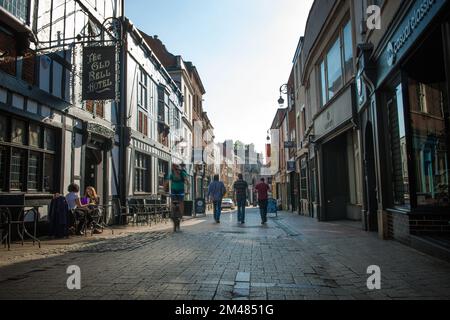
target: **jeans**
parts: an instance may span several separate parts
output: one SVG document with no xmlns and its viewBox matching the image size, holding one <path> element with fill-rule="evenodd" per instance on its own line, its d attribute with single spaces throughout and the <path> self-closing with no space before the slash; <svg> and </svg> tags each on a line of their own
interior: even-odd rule
<svg viewBox="0 0 450 320">
<path fill-rule="evenodd" d="M 221 214 L 222 208 L 222 202 L 221 200 L 219 201 L 214 201 L 214 217 L 215 221 L 220 221 Z"/>
<path fill-rule="evenodd" d="M 245 198 L 243 199 L 237 199 L 238 215 L 238 221 L 244 223 L 245 221 L 245 216 L 246 204 L 246 200 Z"/>
<path fill-rule="evenodd" d="M 267 218 L 268 204 L 268 200 L 266 199 L 264 200 L 259 200 L 259 204 L 261 217 L 262 222 L 267 222 Z"/>
</svg>

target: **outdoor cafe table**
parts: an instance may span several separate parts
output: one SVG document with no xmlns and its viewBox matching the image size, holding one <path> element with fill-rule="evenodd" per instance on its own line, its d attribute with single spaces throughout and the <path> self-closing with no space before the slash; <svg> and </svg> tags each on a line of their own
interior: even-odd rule
<svg viewBox="0 0 450 320">
<path fill-rule="evenodd" d="M 7 232 L 5 236 L 2 235 L 1 243 L 5 242 L 5 246 L 7 245 L 9 251 L 11 244 L 11 240 L 12 226 L 16 224 L 18 234 L 22 242 L 22 247 L 24 244 L 24 240 L 25 234 L 33 240 L 33 246 L 37 242 L 40 249 L 41 245 L 40 241 L 37 237 L 37 223 L 39 220 L 39 207 L 28 206 L 24 205 L 0 205 L 0 211 L 1 219 L 4 221 L 7 228 Z M 31 213 L 33 216 L 33 235 L 27 230 L 26 225 L 28 223 L 27 218 Z M 14 208 L 18 213 L 16 213 L 14 218 L 11 212 Z M 32 208 L 27 210 L 24 208 Z"/>
</svg>

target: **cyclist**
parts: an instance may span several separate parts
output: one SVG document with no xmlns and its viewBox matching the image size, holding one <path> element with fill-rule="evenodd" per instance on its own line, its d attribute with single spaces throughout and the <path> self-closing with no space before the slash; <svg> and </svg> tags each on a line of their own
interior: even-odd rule
<svg viewBox="0 0 450 320">
<path fill-rule="evenodd" d="M 175 232 L 179 226 L 176 222 L 182 219 L 184 211 L 185 183 L 186 184 L 188 183 L 187 179 L 187 175 L 186 171 L 181 169 L 177 164 L 173 164 L 171 173 L 166 177 L 165 188 L 168 192 L 170 183 L 170 190 L 172 202 L 172 217 L 174 220 L 175 225 L 174 226 Z M 177 211 L 174 205 L 177 204 L 178 209 Z"/>
</svg>

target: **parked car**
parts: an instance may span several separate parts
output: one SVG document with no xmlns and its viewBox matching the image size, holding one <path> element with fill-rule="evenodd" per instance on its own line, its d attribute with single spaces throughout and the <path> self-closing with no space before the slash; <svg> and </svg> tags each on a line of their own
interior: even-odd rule
<svg viewBox="0 0 450 320">
<path fill-rule="evenodd" d="M 233 210 L 235 209 L 235 205 L 232 199 L 228 198 L 224 198 L 222 201 L 222 209 L 228 209 Z"/>
</svg>

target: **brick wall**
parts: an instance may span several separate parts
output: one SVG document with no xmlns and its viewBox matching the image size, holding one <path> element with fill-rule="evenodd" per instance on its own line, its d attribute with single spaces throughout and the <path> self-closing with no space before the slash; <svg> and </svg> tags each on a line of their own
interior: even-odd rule
<svg viewBox="0 0 450 320">
<path fill-rule="evenodd" d="M 408 214 L 392 212 L 387 212 L 388 222 L 388 236 L 390 239 L 394 239 L 405 244 L 410 245 L 411 240 L 410 239 L 410 222 Z"/>
<path fill-rule="evenodd" d="M 450 234 L 450 215 L 440 215 L 410 215 L 410 224 L 411 234 L 415 235 Z"/>
</svg>

